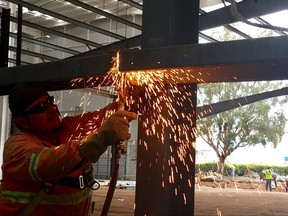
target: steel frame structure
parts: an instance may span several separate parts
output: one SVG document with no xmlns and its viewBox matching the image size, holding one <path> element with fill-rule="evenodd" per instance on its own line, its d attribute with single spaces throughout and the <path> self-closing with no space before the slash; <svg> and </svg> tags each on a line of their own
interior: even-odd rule
<svg viewBox="0 0 288 216">
<path fill-rule="evenodd" d="M 148 71 L 154 69 L 164 69 L 168 74 L 171 69 L 181 69 L 188 72 L 181 75 L 178 80 L 180 86 L 192 83 L 196 84 L 189 90 L 194 91 L 197 83 L 254 81 L 265 80 L 283 80 L 288 79 L 288 36 L 273 38 L 252 39 L 208 44 L 187 44 L 176 37 L 171 46 L 163 44 L 147 45 L 150 39 L 147 33 L 151 33 L 143 29 L 143 35 L 141 39 L 142 50 L 129 50 L 121 51 L 120 71 Z M 29 82 L 36 85 L 40 84 L 50 90 L 81 88 L 87 87 L 89 77 L 97 77 L 100 85 L 103 79 L 101 79 L 112 66 L 111 60 L 116 52 L 105 55 L 97 55 L 97 50 L 75 57 L 53 62 L 0 69 L 0 95 L 6 95 L 13 84 L 21 82 Z M 190 213 L 193 208 L 193 198 L 189 197 L 187 206 L 173 195 L 172 187 L 168 186 L 164 196 L 158 192 L 163 191 L 156 183 L 150 182 L 152 191 L 156 190 L 157 194 L 148 202 L 141 203 L 141 207 L 137 209 L 140 199 L 149 199 L 149 191 L 144 194 L 144 190 L 136 191 L 136 215 L 142 215 L 148 211 L 148 215 L 172 215 L 176 212 L 180 212 L 184 215 Z M 258 1 L 246 0 L 238 4 L 239 9 L 246 19 L 288 7 L 288 0 L 264 0 Z M 154 178 L 158 184 L 163 176 L 157 171 L 169 169 L 166 163 L 158 164 L 151 164 L 156 157 L 165 158 L 170 155 L 168 147 L 174 148 L 173 143 L 168 142 L 166 146 L 148 144 L 151 149 L 149 158 L 145 160 L 143 149 L 138 154 L 145 163 L 144 172 L 140 176 L 155 174 Z M 207 29 L 213 26 L 225 25 L 235 21 L 227 12 L 227 7 L 213 12 L 201 15 L 198 29 Z M 83 78 L 77 85 L 71 86 L 70 80 L 76 78 Z M 165 14 L 161 19 L 171 18 L 170 14 Z M 161 0 L 154 1 L 160 8 Z M 159 200 L 159 203 L 151 203 L 155 198 Z M 137 188 L 147 186 L 142 182 Z M 194 188 L 189 188 L 193 191 L 189 194 L 194 196 Z M 177 178 L 177 183 L 182 184 L 181 179 Z M 170 207 L 174 202 L 178 208 Z M 140 130 L 140 135 L 145 137 L 144 132 Z M 192 179 L 195 174 L 192 166 Z M 168 30 L 161 26 L 159 30 Z M 182 12 L 175 10 L 176 15 Z M 177 0 L 169 2 L 177 4 Z M 173 5 L 165 5 L 165 9 Z M 196 113 L 196 105 L 192 111 Z M 102 85 L 109 85 L 109 83 L 102 83 Z M 121 40 L 117 35 L 112 35 Z M 193 124 L 197 121 L 195 117 Z M 148 174 L 150 168 L 152 173 Z M 187 107 L 192 106 L 186 103 Z M 152 13 L 148 9 L 147 13 Z M 138 161 L 138 169 L 140 165 Z M 186 171 L 185 180 L 187 175 Z"/>
</svg>

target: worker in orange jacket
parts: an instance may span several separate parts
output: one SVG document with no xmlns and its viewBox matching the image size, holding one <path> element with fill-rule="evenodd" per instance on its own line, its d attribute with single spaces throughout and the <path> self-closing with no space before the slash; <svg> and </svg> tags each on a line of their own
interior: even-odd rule
<svg viewBox="0 0 288 216">
<path fill-rule="evenodd" d="M 135 113 L 126 111 L 116 111 L 108 117 L 108 111 L 116 109 L 116 102 L 104 109 L 91 113 L 87 113 L 81 116 L 67 117 L 61 119 L 59 110 L 52 97 L 45 90 L 25 84 L 19 84 L 12 89 L 9 95 L 9 107 L 16 124 L 20 131 L 10 136 L 6 142 L 4 148 L 2 171 L 3 175 L 0 188 L 0 215 L 6 216 L 25 215 L 41 216 L 56 215 L 65 215 L 85 216 L 90 214 L 91 210 L 91 199 L 93 182 L 91 162 L 96 162 L 109 145 L 115 145 L 121 141 L 128 140 L 131 136 L 129 132 L 129 122 L 137 117 Z"/>
</svg>

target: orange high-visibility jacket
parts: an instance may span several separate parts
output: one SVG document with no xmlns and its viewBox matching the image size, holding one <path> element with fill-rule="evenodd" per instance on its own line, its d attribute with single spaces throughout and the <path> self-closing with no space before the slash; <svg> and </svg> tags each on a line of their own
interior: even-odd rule
<svg viewBox="0 0 288 216">
<path fill-rule="evenodd" d="M 66 176 L 70 176 L 79 177 L 85 170 L 92 172 L 91 163 L 82 157 L 77 146 L 82 137 L 89 131 L 94 130 L 99 127 L 106 112 L 102 109 L 100 112 L 88 113 L 81 116 L 63 118 L 63 124 L 58 136 L 60 144 L 56 146 L 46 142 L 42 141 L 31 135 L 23 132 L 19 132 L 11 136 L 6 142 L 4 148 L 2 171 L 3 171 L 3 177 L 0 188 L 0 216 L 17 216 L 23 209 L 40 190 L 44 182 L 56 180 Z M 89 215 L 91 211 L 91 199 L 92 191 L 88 186 L 82 189 L 53 184 L 53 190 L 51 195 L 46 195 L 44 199 L 41 203 L 35 210 L 32 215 L 37 216 L 59 215 L 64 216 L 68 215 L 83 216 Z M 107 148 L 103 144 L 95 154 L 100 156 Z"/>
</svg>

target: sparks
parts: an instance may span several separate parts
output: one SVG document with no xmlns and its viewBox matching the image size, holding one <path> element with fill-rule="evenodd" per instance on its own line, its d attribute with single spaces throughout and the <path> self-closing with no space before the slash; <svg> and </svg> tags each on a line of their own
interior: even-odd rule
<svg viewBox="0 0 288 216">
<path fill-rule="evenodd" d="M 177 161 L 180 161 L 182 167 L 188 172 L 190 172 L 189 163 L 194 161 L 192 155 L 195 145 L 192 141 L 196 135 L 193 123 L 194 113 L 187 114 L 184 112 L 178 112 L 178 107 L 185 107 L 185 103 L 192 102 L 191 97 L 196 93 L 187 91 L 186 85 L 178 85 L 178 83 L 188 78 L 186 77 L 194 78 L 190 70 L 181 69 L 140 71 L 121 72 L 119 69 L 120 61 L 120 54 L 118 53 L 112 60 L 112 67 L 104 78 L 100 83 L 97 77 L 91 77 L 85 82 L 85 86 L 99 89 L 107 83 L 111 86 L 110 93 L 121 95 L 116 99 L 119 101 L 124 99 L 123 103 L 127 107 L 136 106 L 140 110 L 140 114 L 150 112 L 148 118 L 141 121 L 142 126 L 145 130 L 145 135 L 155 137 L 164 144 L 168 136 L 175 144 L 170 148 L 171 154 L 179 158 L 168 157 L 167 162 L 170 167 L 169 181 L 173 185 L 177 179 L 183 179 L 183 175 L 180 171 L 179 165 Z M 136 86 L 145 86 L 144 99 L 135 100 L 129 92 L 129 90 Z M 147 151 L 150 146 L 144 141 L 139 140 L 139 145 L 144 145 Z M 79 79 L 73 79 L 73 86 L 83 81 Z M 146 107 L 153 107 L 153 114 L 146 109 Z M 186 204 L 186 198 L 184 193 L 183 196 L 184 201 Z M 187 186 L 191 187 L 191 182 L 189 181 Z M 200 71 L 198 76 L 203 76 Z M 166 186 L 165 185 L 163 180 L 162 187 Z M 204 82 L 200 78 L 199 82 Z"/>
</svg>

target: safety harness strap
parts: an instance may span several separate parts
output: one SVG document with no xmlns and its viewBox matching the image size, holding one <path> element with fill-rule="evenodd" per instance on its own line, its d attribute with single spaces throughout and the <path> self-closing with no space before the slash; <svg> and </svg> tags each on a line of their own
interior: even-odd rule
<svg viewBox="0 0 288 216">
<path fill-rule="evenodd" d="M 23 210 L 19 215 L 20 216 L 30 216 L 43 200 L 47 194 L 47 192 L 49 193 L 52 188 L 52 184 L 46 183 L 45 183 L 43 187 L 41 189 L 32 199 L 29 203 Z"/>
</svg>

